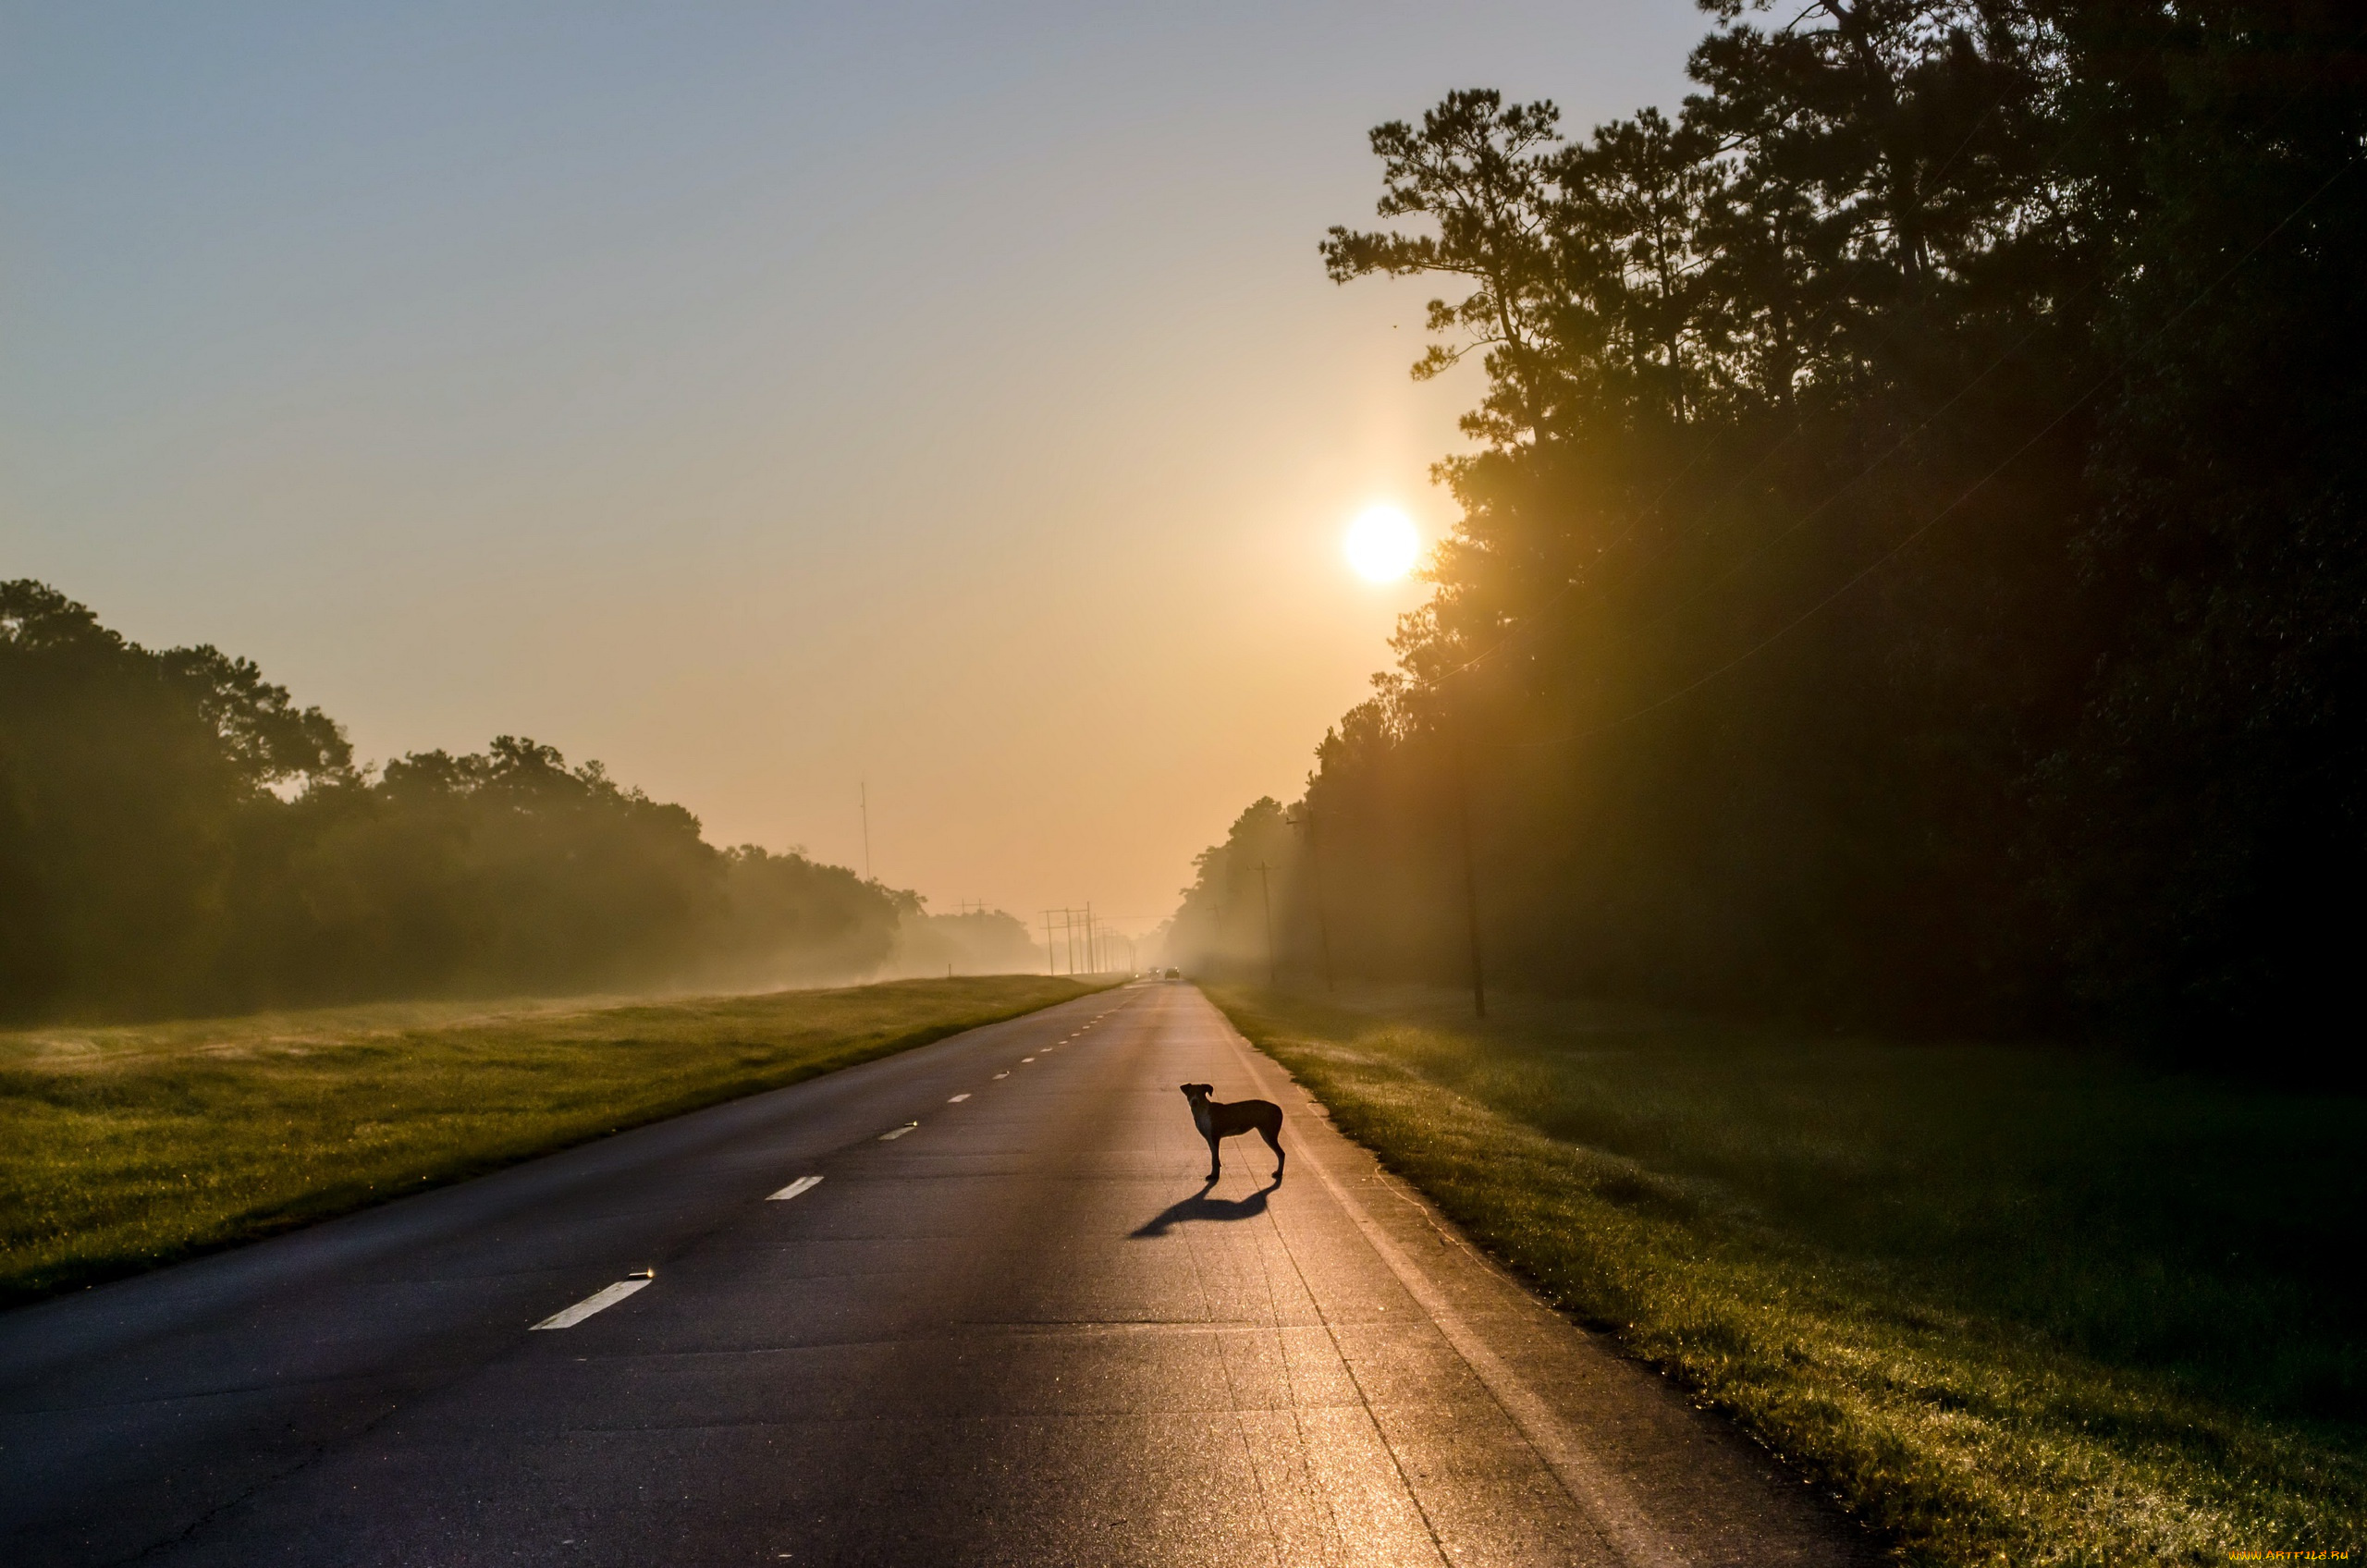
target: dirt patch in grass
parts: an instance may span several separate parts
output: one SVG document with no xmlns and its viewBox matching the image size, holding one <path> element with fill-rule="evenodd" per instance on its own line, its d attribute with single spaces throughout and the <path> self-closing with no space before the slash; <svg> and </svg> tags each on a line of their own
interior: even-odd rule
<svg viewBox="0 0 2367 1568">
<path fill-rule="evenodd" d="M 1902 1561 L 1952 1564 L 2220 1563 L 2254 1552 L 2357 1549 L 2367 1514 L 2367 1428 L 2356 1272 L 2367 1182 L 2354 1152 L 2361 1102 L 2240 1088 L 2068 1051 L 1785 1038 L 1577 1004 L 1514 1001 L 1486 1025 L 1455 1017 L 1453 999 L 1403 990 L 1334 1005 L 1267 990 L 1213 988 L 1211 998 L 1331 1108 L 1337 1121 L 1551 1299 L 1724 1410 L 1894 1540 Z"/>
<path fill-rule="evenodd" d="M 401 1004 L 109 1028 L 55 1027 L 0 1035 L 0 1305 L 123 1275 L 482 1172 L 604 1134 L 858 1063 L 1087 993 L 1093 986 L 1039 975 L 898 982 L 856 987 L 715 998 Z"/>
</svg>

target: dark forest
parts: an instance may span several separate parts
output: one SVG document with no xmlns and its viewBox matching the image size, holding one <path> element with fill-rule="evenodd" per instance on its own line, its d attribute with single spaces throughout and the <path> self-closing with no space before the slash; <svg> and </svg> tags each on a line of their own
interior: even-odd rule
<svg viewBox="0 0 2367 1568">
<path fill-rule="evenodd" d="M 2136 0 L 1829 0 L 1772 13 L 1714 0 L 1684 106 L 1574 133 L 1552 106 L 1470 91 L 1371 132 L 1390 229 L 1332 228 L 1320 251 L 1333 280 L 1417 276 L 1438 285 L 1421 378 L 1477 359 L 1486 394 L 1463 421 L 1475 449 L 1437 465 L 1463 516 L 1432 561 L 1433 601 L 1400 625 L 1396 668 L 1322 741 L 1303 802 L 1257 803 L 1208 856 L 1177 919 L 1174 949 L 1217 969 L 1263 969 L 1269 938 L 1284 971 L 1462 981 L 1475 959 L 1503 984 L 1874 1028 L 2127 1036 L 2175 1052 L 2259 1025 L 2250 1057 L 2320 1060 L 2361 937 L 2367 519 L 2367 40 L 2349 8 L 2301 3 L 2166 7 Z"/>
</svg>

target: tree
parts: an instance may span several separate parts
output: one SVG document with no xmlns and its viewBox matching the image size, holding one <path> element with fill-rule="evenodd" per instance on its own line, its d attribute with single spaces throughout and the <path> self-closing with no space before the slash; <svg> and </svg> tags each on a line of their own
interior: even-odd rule
<svg viewBox="0 0 2367 1568">
<path fill-rule="evenodd" d="M 39 582 L 0 583 L 0 1010 L 18 1017 L 148 1014 L 379 997 L 620 986 L 695 980 L 733 985 L 865 975 L 885 963 L 914 898 L 796 855 L 710 848 L 691 813 L 617 784 L 596 762 L 571 768 L 555 747 L 504 735 L 480 753 L 420 753 L 392 760 L 374 780 L 356 770 L 343 732 L 318 709 L 300 707 L 252 664 L 207 646 L 150 653 L 102 626 L 91 611 Z"/>
<path fill-rule="evenodd" d="M 2328 1003 L 2361 931 L 2339 896 L 2367 859 L 2361 621 L 2367 617 L 2360 231 L 2367 222 L 2367 80 L 2359 35 L 2323 6 L 2102 0 L 1813 0 L 1795 12 L 1710 0 L 1716 24 L 1689 60 L 1698 90 L 1674 119 L 1649 110 L 1564 141 L 1553 107 L 1469 90 L 1373 132 L 1388 231 L 1331 230 L 1321 250 L 1331 277 L 1436 276 L 1461 289 L 1432 302 L 1424 376 L 1478 350 L 1490 383 L 1465 425 L 1478 447 L 1438 465 L 1464 516 L 1433 561 L 1434 598 L 1398 628 L 1398 669 L 1320 747 L 1306 802 L 1328 824 L 1326 877 L 1357 889 L 1335 932 L 1343 966 L 1402 974 L 1441 934 L 1420 916 L 1449 822 L 1439 784 L 1459 753 L 1480 800 L 1492 936 L 1516 982 L 1925 1027 L 2133 1028 L 2155 1036 Z M 1232 839 L 1177 916 L 1185 934 Z"/>
</svg>

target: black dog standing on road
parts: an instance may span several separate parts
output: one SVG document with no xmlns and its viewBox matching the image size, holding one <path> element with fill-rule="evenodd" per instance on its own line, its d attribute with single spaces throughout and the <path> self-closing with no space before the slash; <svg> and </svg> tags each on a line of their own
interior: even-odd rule
<svg viewBox="0 0 2367 1568">
<path fill-rule="evenodd" d="M 1221 1104 L 1209 1099 L 1214 1086 L 1205 1084 L 1186 1084 L 1180 1086 L 1191 1107 L 1196 1125 L 1208 1142 L 1211 1157 L 1210 1183 L 1218 1180 L 1220 1173 L 1220 1140 L 1256 1130 L 1277 1156 L 1276 1182 L 1281 1180 L 1286 1157 L 1278 1138 L 1282 1124 L 1282 1109 L 1274 1103 L 1258 1098 Z"/>
</svg>

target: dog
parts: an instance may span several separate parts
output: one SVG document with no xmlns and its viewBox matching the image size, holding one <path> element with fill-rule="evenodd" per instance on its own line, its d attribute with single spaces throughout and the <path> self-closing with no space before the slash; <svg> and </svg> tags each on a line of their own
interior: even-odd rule
<svg viewBox="0 0 2367 1568">
<path fill-rule="evenodd" d="M 1286 1157 L 1279 1139 L 1282 1117 L 1279 1105 L 1258 1098 L 1221 1104 L 1209 1098 L 1214 1087 L 1207 1084 L 1186 1084 L 1180 1086 L 1190 1106 L 1196 1125 L 1208 1145 L 1212 1162 L 1208 1180 L 1213 1184 L 1220 1175 L 1220 1140 L 1256 1130 L 1277 1156 L 1276 1182 L 1281 1181 Z"/>
</svg>

